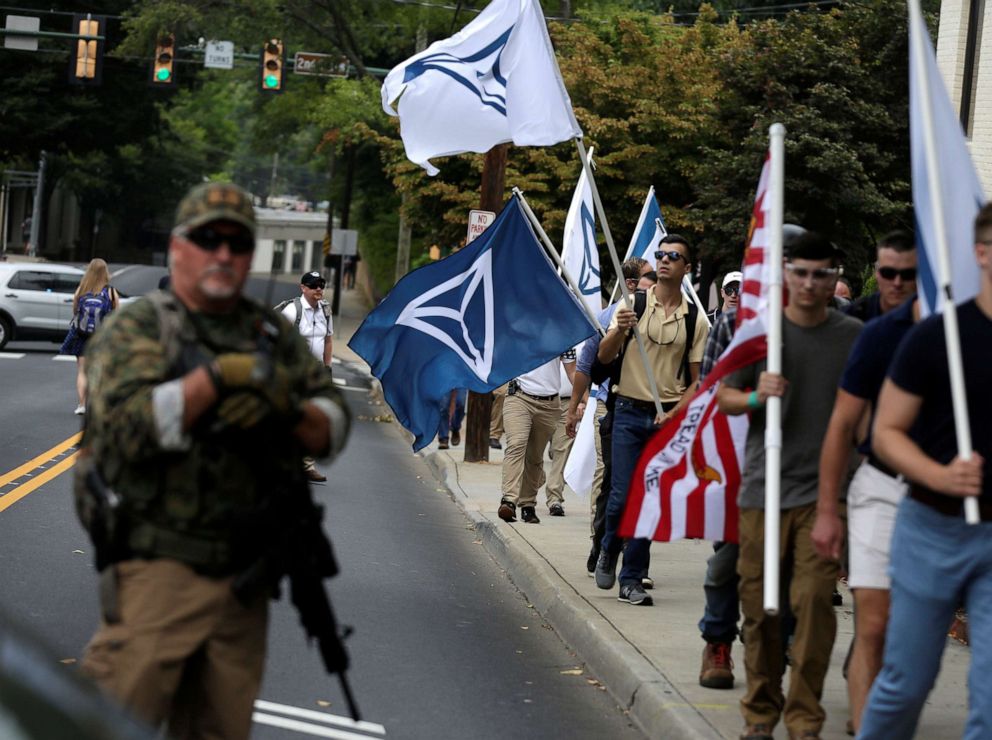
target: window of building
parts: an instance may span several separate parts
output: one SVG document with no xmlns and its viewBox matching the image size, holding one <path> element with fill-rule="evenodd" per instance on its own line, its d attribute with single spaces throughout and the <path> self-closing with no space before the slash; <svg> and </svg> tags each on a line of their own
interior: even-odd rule
<svg viewBox="0 0 992 740">
<path fill-rule="evenodd" d="M 285 268 L 286 242 L 285 240 L 275 240 L 273 244 L 272 271 L 275 272 L 282 272 Z"/>
<path fill-rule="evenodd" d="M 305 245 L 305 241 L 299 240 L 293 241 L 291 270 L 295 273 L 303 270 Z"/>
</svg>

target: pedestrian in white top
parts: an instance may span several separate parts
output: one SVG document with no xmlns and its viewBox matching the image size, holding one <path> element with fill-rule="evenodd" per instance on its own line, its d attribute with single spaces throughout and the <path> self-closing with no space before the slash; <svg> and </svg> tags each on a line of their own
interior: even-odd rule
<svg viewBox="0 0 992 740">
<path fill-rule="evenodd" d="M 321 360 L 330 373 L 332 362 L 332 348 L 333 322 L 328 303 L 323 300 L 323 292 L 326 282 L 318 271 L 310 271 L 301 276 L 301 296 L 285 302 L 276 307 L 288 321 L 294 325 L 306 341 L 312 354 Z M 323 482 L 327 479 L 316 467 L 314 458 L 305 457 L 303 461 L 305 471 L 309 480 L 316 482 Z"/>
</svg>

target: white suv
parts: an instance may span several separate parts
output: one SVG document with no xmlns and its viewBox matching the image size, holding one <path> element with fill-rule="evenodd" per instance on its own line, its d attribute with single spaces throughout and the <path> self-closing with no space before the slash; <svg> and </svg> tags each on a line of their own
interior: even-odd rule
<svg viewBox="0 0 992 740">
<path fill-rule="evenodd" d="M 48 263 L 17 262 L 13 263 L 0 263 L 0 350 L 11 340 L 46 339 L 60 343 L 67 334 L 73 316 L 72 305 L 73 295 L 84 273 L 80 268 Z"/>
</svg>

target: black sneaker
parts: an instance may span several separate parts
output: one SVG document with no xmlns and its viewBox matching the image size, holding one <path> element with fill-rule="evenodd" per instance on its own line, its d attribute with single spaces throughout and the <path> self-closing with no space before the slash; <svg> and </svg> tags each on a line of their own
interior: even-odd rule
<svg viewBox="0 0 992 740">
<path fill-rule="evenodd" d="M 525 523 L 540 523 L 540 520 L 536 513 L 535 506 L 525 506 L 521 508 L 521 520 Z"/>
<path fill-rule="evenodd" d="M 556 517 L 561 517 L 565 516 L 563 505 L 560 503 L 556 502 L 550 505 L 549 510 L 550 515 Z"/>
<path fill-rule="evenodd" d="M 622 585 L 620 588 L 618 600 L 624 602 L 639 606 L 649 606 L 653 605 L 653 600 L 639 583 L 632 583 L 634 584 Z"/>
<path fill-rule="evenodd" d="M 587 559 L 586 567 L 588 575 L 592 578 L 595 574 L 596 566 L 600 551 L 600 547 L 594 544 L 591 549 Z"/>
<path fill-rule="evenodd" d="M 490 438 L 489 443 L 490 448 L 495 449 L 502 449 L 502 446 L 498 438 Z"/>
<path fill-rule="evenodd" d="M 516 507 L 514 503 L 506 500 L 502 500 L 498 509 L 498 516 L 504 521 L 509 523 L 516 521 Z"/>
<path fill-rule="evenodd" d="M 601 589 L 607 590 L 612 588 L 616 581 L 616 568 L 619 557 L 619 553 L 612 556 L 607 550 L 602 550 L 599 555 L 595 569 L 595 578 L 597 587 Z"/>
</svg>

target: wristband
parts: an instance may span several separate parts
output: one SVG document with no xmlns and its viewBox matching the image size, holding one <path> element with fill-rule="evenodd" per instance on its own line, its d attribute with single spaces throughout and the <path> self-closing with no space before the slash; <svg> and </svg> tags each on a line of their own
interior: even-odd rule
<svg viewBox="0 0 992 740">
<path fill-rule="evenodd" d="M 748 396 L 747 401 L 747 407 L 751 409 L 757 409 L 761 408 L 762 404 L 760 400 L 758 394 L 756 390 L 752 390 Z"/>
</svg>

